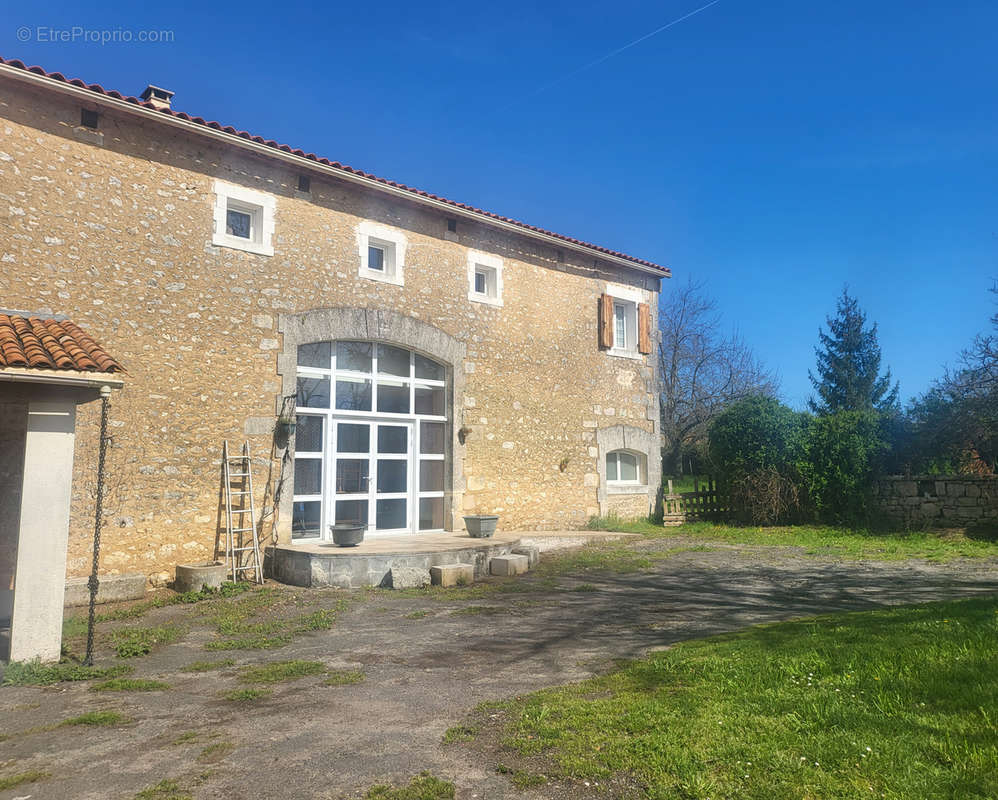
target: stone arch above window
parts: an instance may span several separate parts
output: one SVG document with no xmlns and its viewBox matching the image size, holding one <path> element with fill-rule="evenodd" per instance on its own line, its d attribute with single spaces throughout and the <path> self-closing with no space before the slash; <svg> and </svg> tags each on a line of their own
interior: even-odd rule
<svg viewBox="0 0 998 800">
<path fill-rule="evenodd" d="M 342 340 L 365 340 L 397 345 L 422 353 L 451 367 L 455 397 L 461 396 L 463 377 L 462 365 L 466 351 L 465 344 L 436 327 L 417 319 L 393 311 L 350 307 L 331 307 L 311 310 L 295 314 L 280 314 L 279 330 L 283 337 L 283 350 L 279 357 L 278 370 L 283 382 L 283 396 L 295 394 L 298 345 L 316 342 Z"/>
</svg>

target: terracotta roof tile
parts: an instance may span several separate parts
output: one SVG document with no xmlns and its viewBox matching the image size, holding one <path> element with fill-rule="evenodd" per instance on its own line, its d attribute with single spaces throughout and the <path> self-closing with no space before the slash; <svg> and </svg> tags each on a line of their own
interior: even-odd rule
<svg viewBox="0 0 998 800">
<path fill-rule="evenodd" d="M 42 319 L 34 316 L 28 317 L 0 313 L 0 369 L 13 367 L 33 369 L 68 370 L 103 372 L 124 372 L 124 368 L 77 325 L 67 320 Z"/>
<path fill-rule="evenodd" d="M 28 66 L 20 60 L 0 58 L 0 64 L 42 76 L 51 80 L 67 84 L 109 97 L 147 108 L 163 114 L 251 141 L 278 150 L 289 153 L 341 171 L 355 175 L 422 197 L 483 216 L 530 231 L 559 239 L 563 241 L 656 270 L 666 277 L 671 276 L 671 270 L 661 265 L 551 231 L 446 198 L 365 172 L 337 162 L 243 131 L 179 111 L 156 107 L 133 96 L 125 96 L 114 90 L 107 90 L 97 84 L 88 84 L 79 79 L 69 79 L 57 72 L 49 72 L 38 66 Z"/>
</svg>

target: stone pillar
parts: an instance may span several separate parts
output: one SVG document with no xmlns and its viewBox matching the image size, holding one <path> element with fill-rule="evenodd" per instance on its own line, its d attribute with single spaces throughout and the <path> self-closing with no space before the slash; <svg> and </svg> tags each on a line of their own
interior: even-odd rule
<svg viewBox="0 0 998 800">
<path fill-rule="evenodd" d="M 64 399 L 30 400 L 28 404 L 13 610 L 11 625 L 10 659 L 20 661 L 30 660 L 55 661 L 60 657 L 73 465 L 76 399 L 68 396 Z"/>
<path fill-rule="evenodd" d="M 0 460 L 0 628 L 9 626 L 12 614 L 21 500 L 24 445 L 27 417 L 27 401 L 16 401 L 0 400 Z M 7 659 L 6 647 L 0 641 L 0 659 Z"/>
</svg>

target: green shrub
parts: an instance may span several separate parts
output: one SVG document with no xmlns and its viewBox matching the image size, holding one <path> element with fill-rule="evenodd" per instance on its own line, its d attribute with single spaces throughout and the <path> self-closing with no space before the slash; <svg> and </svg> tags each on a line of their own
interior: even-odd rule
<svg viewBox="0 0 998 800">
<path fill-rule="evenodd" d="M 809 415 L 797 412 L 769 397 L 757 396 L 740 401 L 718 416 L 710 426 L 708 437 L 709 454 L 720 488 L 730 499 L 732 506 L 748 521 L 758 524 L 797 520 L 807 511 L 807 495 L 804 480 L 806 448 L 811 419 Z"/>
<path fill-rule="evenodd" d="M 872 510 L 872 482 L 883 457 L 888 452 L 888 445 L 884 440 L 879 415 L 873 411 L 842 411 L 817 418 L 810 428 L 807 446 L 807 482 L 810 499 L 821 518 L 834 524 L 855 524 L 868 521 Z"/>
</svg>

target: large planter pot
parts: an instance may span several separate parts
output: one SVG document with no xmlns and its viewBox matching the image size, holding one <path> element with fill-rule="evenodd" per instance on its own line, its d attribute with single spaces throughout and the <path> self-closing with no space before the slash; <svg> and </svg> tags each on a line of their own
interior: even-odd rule
<svg viewBox="0 0 998 800">
<path fill-rule="evenodd" d="M 488 538 L 492 537 L 496 530 L 498 519 L 498 515 L 469 515 L 463 517 L 469 536 L 473 538 Z"/>
<path fill-rule="evenodd" d="M 362 525 L 354 525 L 338 524 L 330 526 L 334 543 L 338 546 L 345 547 L 356 546 L 363 541 L 366 526 Z"/>
<path fill-rule="evenodd" d="M 205 588 L 217 588 L 228 579 L 230 571 L 227 565 L 221 562 L 211 562 L 202 564 L 177 565 L 175 574 L 174 589 L 178 592 L 200 591 Z"/>
</svg>

